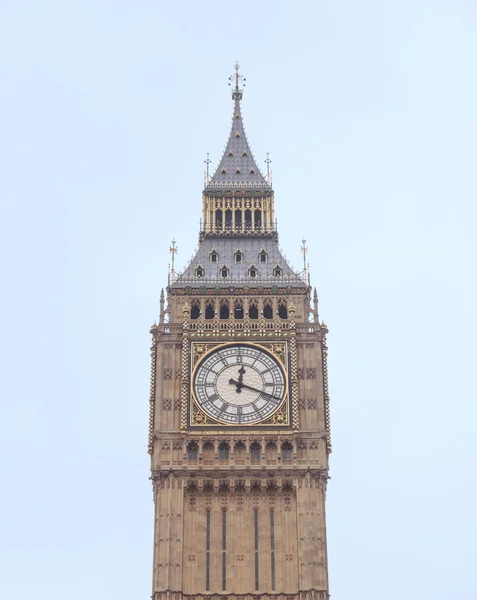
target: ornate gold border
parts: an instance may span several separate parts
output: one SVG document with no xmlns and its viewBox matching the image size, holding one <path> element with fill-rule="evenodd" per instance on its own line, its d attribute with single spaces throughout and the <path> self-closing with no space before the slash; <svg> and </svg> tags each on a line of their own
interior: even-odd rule
<svg viewBox="0 0 477 600">
<path fill-rule="evenodd" d="M 229 430 L 240 431 L 248 431 L 257 427 L 290 427 L 291 423 L 290 416 L 289 388 L 290 384 L 288 373 L 288 345 L 285 340 L 257 343 L 256 342 L 234 341 L 222 343 L 218 342 L 209 343 L 204 341 L 197 342 L 193 341 L 190 345 L 190 365 L 189 411 L 188 423 L 189 427 L 215 427 L 225 427 Z M 286 391 L 283 400 L 276 410 L 263 421 L 247 425 L 228 424 L 211 418 L 201 409 L 196 400 L 193 388 L 195 372 L 205 358 L 219 347 L 234 346 L 237 345 L 246 345 L 259 348 L 278 361 L 283 370 L 286 382 Z M 194 349 L 198 347 L 207 347 L 205 351 L 198 354 Z M 194 414 L 200 415 L 202 422 L 193 422 Z M 277 422 L 277 418 L 279 414 L 283 415 L 283 423 Z"/>
</svg>

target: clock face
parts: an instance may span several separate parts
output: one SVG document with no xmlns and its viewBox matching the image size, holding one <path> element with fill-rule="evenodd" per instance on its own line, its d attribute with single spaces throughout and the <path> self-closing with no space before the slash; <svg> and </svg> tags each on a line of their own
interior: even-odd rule
<svg viewBox="0 0 477 600">
<path fill-rule="evenodd" d="M 196 368 L 193 378 L 193 388 L 196 399 L 203 411 L 212 418 L 225 424 L 234 425 L 248 425 L 258 423 L 271 416 L 282 403 L 287 393 L 285 372 L 279 362 L 270 354 L 261 348 L 251 345 L 225 345 L 214 350 L 205 356 Z"/>
</svg>

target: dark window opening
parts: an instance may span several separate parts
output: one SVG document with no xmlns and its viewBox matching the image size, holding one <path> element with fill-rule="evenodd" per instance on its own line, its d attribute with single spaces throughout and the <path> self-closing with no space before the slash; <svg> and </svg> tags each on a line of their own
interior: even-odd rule
<svg viewBox="0 0 477 600">
<path fill-rule="evenodd" d="M 200 316 L 200 302 L 196 300 L 197 301 L 193 301 L 191 305 L 191 319 L 198 319 Z"/>
<path fill-rule="evenodd" d="M 229 304 L 227 300 L 222 300 L 220 304 L 220 309 L 219 316 L 220 314 L 220 319 L 228 319 L 230 315 L 229 314 Z"/>
<path fill-rule="evenodd" d="M 246 211 L 245 209 L 244 219 L 245 217 L 245 227 L 246 229 L 250 229 L 251 228 L 252 220 L 251 211 L 247 209 Z"/>
<path fill-rule="evenodd" d="M 258 306 L 255 304 L 251 304 L 249 307 L 249 318 L 252 319 L 258 319 Z"/>
<path fill-rule="evenodd" d="M 218 255 L 214 250 L 210 255 L 210 262 L 213 263 L 217 263 L 218 261 Z"/>
<path fill-rule="evenodd" d="M 226 442 L 222 442 L 219 447 L 219 459 L 222 460 L 228 460 L 229 458 L 229 446 Z"/>
<path fill-rule="evenodd" d="M 188 460 L 193 461 L 197 461 L 198 457 L 198 446 L 196 442 L 190 442 L 187 449 L 188 453 Z"/>
<path fill-rule="evenodd" d="M 259 255 L 259 262 L 262 263 L 267 263 L 267 253 L 264 251 L 262 251 Z"/>
<path fill-rule="evenodd" d="M 228 268 L 224 267 L 221 270 L 221 277 L 223 278 L 227 278 L 229 274 Z"/>
<path fill-rule="evenodd" d="M 215 316 L 215 306 L 213 302 L 214 301 L 209 301 L 206 303 L 205 312 L 205 319 L 213 319 Z"/>
<path fill-rule="evenodd" d="M 235 227 L 238 231 L 239 230 L 242 228 L 242 211 L 240 210 L 236 210 L 235 213 Z"/>
<path fill-rule="evenodd" d="M 278 266 L 276 266 L 273 271 L 273 275 L 276 277 L 281 277 L 282 273 L 282 269 Z"/>
<path fill-rule="evenodd" d="M 287 319 L 288 313 L 286 304 L 283 302 L 281 302 L 278 307 L 278 316 L 282 319 Z"/>
<path fill-rule="evenodd" d="M 273 311 L 272 304 L 269 300 L 264 303 L 263 311 L 263 315 L 265 319 L 272 319 L 273 317 Z"/>
<path fill-rule="evenodd" d="M 243 255 L 241 252 L 237 252 L 235 255 L 235 263 L 238 264 L 242 263 Z"/>
<path fill-rule="evenodd" d="M 289 442 L 285 442 L 282 446 L 282 460 L 285 461 L 291 461 L 293 456 L 293 450 L 292 446 Z"/>
<path fill-rule="evenodd" d="M 236 301 L 234 305 L 234 318 L 237 319 L 243 319 L 244 317 L 243 303 L 240 301 Z"/>
<path fill-rule="evenodd" d="M 227 228 L 231 228 L 232 226 L 232 211 L 230 210 L 226 210 L 225 215 L 225 225 Z"/>
<path fill-rule="evenodd" d="M 216 227 L 219 229 L 223 228 L 222 227 L 223 219 L 223 215 L 222 210 L 217 210 L 216 213 Z"/>
<path fill-rule="evenodd" d="M 256 269 L 252 267 L 249 271 L 249 273 L 250 277 L 255 278 L 257 277 L 257 273 L 258 274 Z"/>
<path fill-rule="evenodd" d="M 260 229 L 261 227 L 261 221 L 262 217 L 261 210 L 257 210 L 259 209 L 255 210 L 254 219 L 255 225 L 255 229 Z"/>
<path fill-rule="evenodd" d="M 229 157 L 233 157 L 234 155 L 232 154 L 234 153 L 230 151 L 228 154 Z"/>
<path fill-rule="evenodd" d="M 196 270 L 196 277 L 198 278 L 203 278 L 205 273 L 203 268 L 202 267 L 198 267 Z"/>
<path fill-rule="evenodd" d="M 256 173 L 255 172 L 252 168 L 250 171 L 250 175 L 251 173 L 252 175 Z"/>
</svg>

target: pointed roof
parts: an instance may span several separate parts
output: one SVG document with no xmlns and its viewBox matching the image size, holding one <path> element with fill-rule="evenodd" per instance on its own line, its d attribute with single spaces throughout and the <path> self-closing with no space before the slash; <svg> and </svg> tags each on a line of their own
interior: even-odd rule
<svg viewBox="0 0 477 600">
<path fill-rule="evenodd" d="M 236 74 L 230 78 L 235 80 L 235 85 L 231 95 L 234 101 L 234 111 L 232 119 L 232 125 L 227 145 L 221 160 L 214 175 L 206 186 L 205 190 L 242 188 L 243 189 L 264 189 L 271 190 L 271 187 L 260 171 L 253 156 L 246 136 L 242 118 L 240 102 L 244 91 L 239 87 L 243 79 L 238 71 L 239 65 L 235 64 Z"/>
</svg>

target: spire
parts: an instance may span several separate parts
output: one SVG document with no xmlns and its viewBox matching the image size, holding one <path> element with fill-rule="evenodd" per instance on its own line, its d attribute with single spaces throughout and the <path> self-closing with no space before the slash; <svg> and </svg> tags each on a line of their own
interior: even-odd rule
<svg viewBox="0 0 477 600">
<path fill-rule="evenodd" d="M 246 189 L 272 189 L 261 173 L 254 159 L 246 137 L 242 119 L 240 102 L 243 96 L 243 89 L 246 80 L 239 72 L 238 62 L 235 66 L 235 74 L 229 77 L 229 84 L 232 88 L 232 98 L 234 102 L 234 110 L 231 129 L 227 145 L 221 160 L 215 173 L 206 186 L 206 190 L 239 188 Z"/>
</svg>

